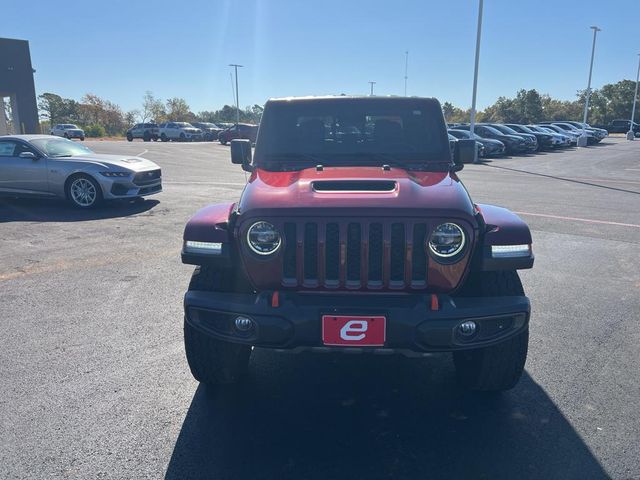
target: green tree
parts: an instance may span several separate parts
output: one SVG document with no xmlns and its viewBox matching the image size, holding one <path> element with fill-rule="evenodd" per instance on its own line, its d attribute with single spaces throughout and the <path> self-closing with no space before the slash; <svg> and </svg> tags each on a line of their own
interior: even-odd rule
<svg viewBox="0 0 640 480">
<path fill-rule="evenodd" d="M 190 110 L 190 108 L 186 101 L 182 98 L 174 97 L 176 98 L 171 98 L 166 101 L 166 108 L 167 116 L 171 121 L 175 121 L 186 122 L 194 121 L 196 117 Z"/>
</svg>

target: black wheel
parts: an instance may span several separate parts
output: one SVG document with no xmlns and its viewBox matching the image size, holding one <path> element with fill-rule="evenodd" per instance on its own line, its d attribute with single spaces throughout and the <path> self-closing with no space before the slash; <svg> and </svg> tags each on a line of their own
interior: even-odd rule
<svg viewBox="0 0 640 480">
<path fill-rule="evenodd" d="M 66 132 L 64 135 L 64 138 L 69 139 L 69 136 Z"/>
<path fill-rule="evenodd" d="M 169 141 L 169 140 L 165 133 L 162 133 L 160 138 L 161 138 L 162 143 L 163 142 L 165 142 Z"/>
<path fill-rule="evenodd" d="M 226 139 L 219 139 L 220 144 L 224 145 L 228 144 L 227 143 Z"/>
<path fill-rule="evenodd" d="M 143 135 L 143 141 L 145 142 L 149 142 L 151 138 L 149 133 L 147 132 L 146 131 Z"/>
<path fill-rule="evenodd" d="M 186 357 L 191 371 L 195 379 L 204 384 L 213 385 L 234 383 L 241 379 L 246 371 L 251 353 L 251 346 L 223 341 L 210 337 L 184 320 L 184 337 Z M 199 266 L 194 271 L 189 286 L 190 291 L 215 291 L 220 292 L 243 291 L 247 288 L 236 282 L 228 282 L 233 275 L 204 266 Z"/>
<path fill-rule="evenodd" d="M 511 389 L 517 384 L 521 377 L 527 357 L 529 332 L 527 328 L 514 336 L 494 346 L 477 349 L 455 352 L 453 358 L 458 379 L 462 385 L 471 390 L 482 391 L 502 391 Z M 461 294 L 465 296 L 520 296 L 525 294 L 517 272 L 513 271 L 496 271 L 494 272 L 479 272 L 470 276 Z"/>
<path fill-rule="evenodd" d="M 81 137 L 80 139 L 81 141 L 85 141 L 85 137 Z"/>
<path fill-rule="evenodd" d="M 126 137 L 127 141 L 131 142 L 133 141 L 133 137 L 132 134 L 128 133 L 127 133 Z"/>
<path fill-rule="evenodd" d="M 180 133 L 179 139 L 181 140 L 179 141 L 185 141 L 186 138 L 184 133 Z"/>
<path fill-rule="evenodd" d="M 85 174 L 78 174 L 71 177 L 66 181 L 65 188 L 67 199 L 76 207 L 82 209 L 90 209 L 99 205 L 103 200 L 103 196 L 101 188 L 97 182 L 90 176 Z"/>
</svg>

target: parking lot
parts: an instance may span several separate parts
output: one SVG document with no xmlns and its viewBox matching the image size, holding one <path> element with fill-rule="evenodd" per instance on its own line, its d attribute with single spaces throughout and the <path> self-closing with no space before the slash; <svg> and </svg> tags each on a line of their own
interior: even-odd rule
<svg viewBox="0 0 640 480">
<path fill-rule="evenodd" d="M 447 355 L 420 359 L 340 355 L 284 354 L 255 350 L 246 383 L 226 390 L 206 391 L 192 379 L 185 359 L 182 338 L 182 298 L 193 267 L 180 264 L 182 230 L 190 215 L 204 205 L 238 198 L 246 175 L 229 161 L 229 148 L 213 143 L 84 142 L 98 153 L 140 154 L 162 166 L 164 192 L 139 203 L 117 203 L 91 211 L 76 211 L 63 203 L 31 200 L 0 200 L 0 369 L 3 386 L 0 390 L 0 478 L 159 478 L 272 479 L 477 478 L 640 479 L 640 419 L 638 415 L 640 343 L 640 143 L 609 137 L 595 147 L 488 160 L 481 165 L 466 165 L 460 175 L 475 202 L 500 204 L 517 212 L 531 227 L 537 264 L 520 275 L 532 303 L 531 341 L 525 376 L 515 389 L 497 398 L 465 393 L 455 383 L 453 364 Z"/>
</svg>

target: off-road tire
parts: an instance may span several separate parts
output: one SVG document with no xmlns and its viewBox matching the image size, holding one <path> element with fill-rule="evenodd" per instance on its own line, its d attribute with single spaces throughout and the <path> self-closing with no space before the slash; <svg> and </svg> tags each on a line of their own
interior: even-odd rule
<svg viewBox="0 0 640 480">
<path fill-rule="evenodd" d="M 126 138 L 128 142 L 132 142 L 133 140 L 133 136 L 131 134 L 127 134 Z"/>
<path fill-rule="evenodd" d="M 529 332 L 527 328 L 516 335 L 496 345 L 484 348 L 455 352 L 453 358 L 459 382 L 468 389 L 478 391 L 502 391 L 511 389 L 517 384 L 523 372 L 527 356 Z M 513 271 L 495 271 L 493 272 L 478 272 L 470 276 L 462 293 L 465 296 L 520 296 L 525 294 L 517 272 Z"/>
<path fill-rule="evenodd" d="M 184 336 L 186 356 L 192 374 L 196 380 L 207 385 L 213 385 L 234 383 L 241 379 L 247 368 L 251 352 L 251 346 L 218 340 L 202 332 L 184 320 Z M 228 275 L 222 272 L 206 266 L 199 266 L 194 271 L 189 286 L 189 291 L 229 291 Z"/>
</svg>

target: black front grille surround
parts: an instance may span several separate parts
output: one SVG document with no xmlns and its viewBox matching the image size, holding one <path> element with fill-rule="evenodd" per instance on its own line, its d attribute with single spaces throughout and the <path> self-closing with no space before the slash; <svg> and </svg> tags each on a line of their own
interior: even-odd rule
<svg viewBox="0 0 640 480">
<path fill-rule="evenodd" d="M 428 264 L 430 260 L 426 244 L 430 231 L 445 220 L 405 219 L 339 219 L 333 220 L 302 220 L 278 222 L 284 238 L 284 248 L 276 261 L 282 261 L 282 285 L 286 287 L 340 289 L 338 288 L 374 290 L 380 289 L 401 290 L 426 290 L 428 283 Z M 464 251 L 457 260 L 464 256 Z"/>
</svg>

